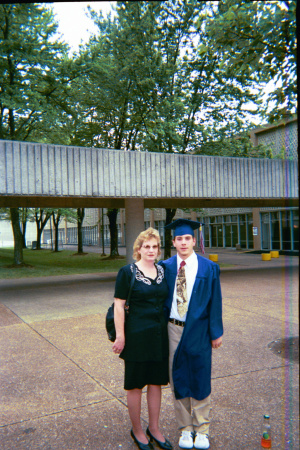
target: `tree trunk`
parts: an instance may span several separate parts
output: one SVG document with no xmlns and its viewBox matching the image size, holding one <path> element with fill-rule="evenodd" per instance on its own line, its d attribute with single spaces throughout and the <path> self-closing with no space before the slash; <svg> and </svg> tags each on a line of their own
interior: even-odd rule
<svg viewBox="0 0 300 450">
<path fill-rule="evenodd" d="M 56 219 L 55 217 L 55 213 L 53 212 L 52 214 L 54 226 L 55 228 L 55 243 L 54 252 L 58 252 L 59 236 L 59 224 L 61 216 L 61 215 L 58 211 Z"/>
<path fill-rule="evenodd" d="M 40 250 L 41 248 L 41 234 L 42 236 L 41 221 L 42 211 L 40 211 L 40 219 L 38 219 L 38 214 L 36 209 L 35 212 L 35 216 L 37 231 L 37 250 Z"/>
<path fill-rule="evenodd" d="M 14 238 L 14 264 L 17 265 L 21 265 L 24 263 L 23 258 L 23 239 L 20 226 L 19 215 L 19 209 L 17 208 L 10 208 L 11 221 L 13 230 Z"/>
<path fill-rule="evenodd" d="M 37 245 L 36 249 L 39 250 L 41 249 L 41 243 L 42 229 L 38 228 L 37 231 Z"/>
<path fill-rule="evenodd" d="M 110 239 L 110 257 L 112 257 L 119 256 L 118 249 L 118 242 L 117 221 L 118 209 L 108 209 L 107 214 L 107 215 L 109 219 Z"/>
<path fill-rule="evenodd" d="M 21 234 L 22 232 L 22 241 L 23 249 L 26 249 L 27 248 L 26 243 L 26 220 L 24 223 L 22 220 L 22 226 L 21 224 L 22 229 Z"/>
<path fill-rule="evenodd" d="M 165 229 L 165 239 L 164 258 L 165 260 L 171 257 L 171 251 L 172 239 L 171 230 Z M 170 224 L 176 213 L 176 208 L 172 209 L 170 208 L 166 208 L 166 225 Z"/>
<path fill-rule="evenodd" d="M 103 207 L 101 210 L 101 234 L 102 248 L 102 252 L 101 256 L 106 256 L 105 251 L 105 247 L 104 230 L 104 220 Z"/>
<path fill-rule="evenodd" d="M 21 213 L 22 211 L 21 218 L 21 227 L 22 237 L 23 245 L 23 249 L 27 248 L 26 245 L 26 235 L 27 217 L 27 208 L 22 208 Z"/>
<path fill-rule="evenodd" d="M 59 239 L 58 224 L 55 223 L 55 222 L 54 220 L 55 227 L 55 246 L 54 251 L 56 252 L 60 251 L 58 249 Z"/>
<path fill-rule="evenodd" d="M 53 234 L 52 221 L 50 217 L 50 233 L 51 247 L 52 252 L 53 250 Z"/>
<path fill-rule="evenodd" d="M 85 213 L 84 208 L 78 208 L 77 211 L 77 220 L 78 238 L 78 254 L 82 254 L 83 252 L 83 243 L 82 228 L 82 224 L 84 219 Z"/>
<path fill-rule="evenodd" d="M 36 223 L 37 229 L 37 250 L 40 250 L 41 248 L 41 238 L 43 230 L 46 225 L 46 224 L 51 216 L 51 215 L 47 210 L 45 217 L 43 221 L 43 209 L 40 209 L 39 212 L 40 216 L 38 218 L 38 212 L 36 209 L 35 216 Z"/>
</svg>

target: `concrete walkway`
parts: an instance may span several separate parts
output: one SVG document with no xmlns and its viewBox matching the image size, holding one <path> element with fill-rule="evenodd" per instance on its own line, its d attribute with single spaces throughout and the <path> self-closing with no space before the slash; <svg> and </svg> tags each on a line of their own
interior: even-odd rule
<svg viewBox="0 0 300 450">
<path fill-rule="evenodd" d="M 123 363 L 112 351 L 104 327 L 105 313 L 113 298 L 115 273 L 12 280 L 0 280 L 0 356 L 1 360 L 0 381 L 0 449 L 111 450 L 133 450 L 137 448 L 130 437 L 130 425 L 123 386 Z M 221 279 L 224 302 L 224 346 L 213 352 L 211 449 L 260 449 L 260 428 L 263 416 L 266 412 L 271 416 L 273 434 L 272 449 L 299 449 L 299 376 L 298 257 L 282 257 L 268 261 L 261 261 L 261 255 L 219 250 L 219 261 L 232 265 L 221 270 Z M 170 386 L 164 388 L 161 415 L 161 428 L 177 450 L 179 434 L 175 421 Z M 143 424 L 147 427 L 147 407 L 144 397 L 142 412 Z"/>
</svg>

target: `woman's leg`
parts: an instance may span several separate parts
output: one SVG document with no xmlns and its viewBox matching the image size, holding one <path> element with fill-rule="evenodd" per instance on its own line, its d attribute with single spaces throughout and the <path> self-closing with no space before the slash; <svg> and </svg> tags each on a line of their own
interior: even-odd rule
<svg viewBox="0 0 300 450">
<path fill-rule="evenodd" d="M 127 391 L 127 402 L 129 414 L 132 425 L 132 429 L 136 439 L 142 443 L 147 444 L 148 440 L 142 428 L 140 419 L 141 413 L 141 405 L 142 389 L 133 389 Z"/>
<path fill-rule="evenodd" d="M 147 392 L 148 413 L 149 415 L 149 429 L 153 436 L 160 441 L 164 443 L 165 439 L 161 433 L 159 429 L 159 419 L 161 403 L 161 385 L 148 385 Z"/>
</svg>

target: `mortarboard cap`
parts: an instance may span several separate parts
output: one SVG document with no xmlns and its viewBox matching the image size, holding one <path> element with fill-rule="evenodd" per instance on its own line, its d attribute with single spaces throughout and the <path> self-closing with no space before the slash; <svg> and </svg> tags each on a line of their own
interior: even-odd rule
<svg viewBox="0 0 300 450">
<path fill-rule="evenodd" d="M 193 221 L 186 219 L 179 219 L 167 225 L 166 224 L 165 228 L 174 230 L 174 239 L 176 236 L 180 236 L 188 234 L 194 236 L 194 230 L 198 229 L 203 224 L 197 221 Z"/>
</svg>

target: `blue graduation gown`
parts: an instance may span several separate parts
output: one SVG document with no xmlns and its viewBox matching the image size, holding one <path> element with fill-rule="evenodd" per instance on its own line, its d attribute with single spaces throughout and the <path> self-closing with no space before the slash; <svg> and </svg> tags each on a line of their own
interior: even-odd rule
<svg viewBox="0 0 300 450">
<path fill-rule="evenodd" d="M 174 357 L 172 373 L 174 385 L 174 392 L 176 399 L 180 399 L 190 397 L 199 400 L 206 398 L 211 392 L 211 366 L 212 352 L 211 341 L 216 339 L 223 335 L 222 311 L 222 301 L 220 281 L 220 269 L 218 265 L 207 259 L 201 256 L 197 255 L 198 261 L 198 269 L 194 285 L 192 292 L 183 333 Z M 166 301 L 165 308 L 166 319 L 168 320 L 171 308 L 177 272 L 177 256 L 174 256 L 169 259 L 161 262 L 165 270 L 165 275 L 169 290 L 169 295 Z"/>
</svg>

